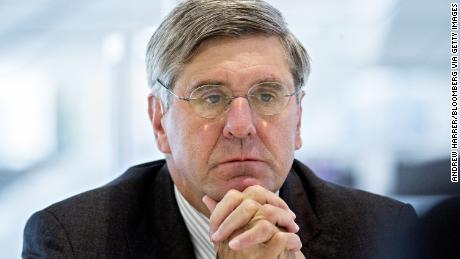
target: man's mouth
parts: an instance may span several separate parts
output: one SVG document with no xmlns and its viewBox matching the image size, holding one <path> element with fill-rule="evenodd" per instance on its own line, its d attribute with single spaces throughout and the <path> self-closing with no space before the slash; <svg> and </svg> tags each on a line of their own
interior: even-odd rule
<svg viewBox="0 0 460 259">
<path fill-rule="evenodd" d="M 263 162 L 263 160 L 256 158 L 246 158 L 239 157 L 235 158 L 230 158 L 223 160 L 220 164 L 228 163 L 241 162 Z"/>
</svg>

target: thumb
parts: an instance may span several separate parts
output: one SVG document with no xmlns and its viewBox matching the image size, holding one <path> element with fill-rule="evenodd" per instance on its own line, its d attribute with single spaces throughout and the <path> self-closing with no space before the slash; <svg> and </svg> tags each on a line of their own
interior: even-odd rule
<svg viewBox="0 0 460 259">
<path fill-rule="evenodd" d="M 203 202 L 207 207 L 211 214 L 214 210 L 217 204 L 217 202 L 213 200 L 213 199 L 206 195 L 204 196 L 203 196 L 202 200 Z"/>
</svg>

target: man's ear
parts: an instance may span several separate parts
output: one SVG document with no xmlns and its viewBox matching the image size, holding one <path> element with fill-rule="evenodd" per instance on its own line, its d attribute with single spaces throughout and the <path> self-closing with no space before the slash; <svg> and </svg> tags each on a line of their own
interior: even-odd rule
<svg viewBox="0 0 460 259">
<path fill-rule="evenodd" d="M 160 99 L 150 94 L 148 97 L 148 114 L 150 119 L 154 134 L 158 149 L 163 153 L 167 154 L 171 153 L 171 151 L 166 132 L 163 121 L 164 112 L 163 111 L 163 105 Z"/>
<path fill-rule="evenodd" d="M 300 149 L 302 145 L 301 130 L 302 112 L 302 106 L 301 104 L 303 99 L 305 95 L 305 93 L 306 92 L 302 91 L 300 93 L 299 103 L 296 105 L 298 105 L 297 110 L 297 118 L 296 133 L 295 146 L 295 150 L 296 150 Z"/>
</svg>

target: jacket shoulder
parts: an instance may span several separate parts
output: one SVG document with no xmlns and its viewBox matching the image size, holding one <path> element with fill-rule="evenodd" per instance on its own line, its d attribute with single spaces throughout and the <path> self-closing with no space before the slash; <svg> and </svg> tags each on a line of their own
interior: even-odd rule
<svg viewBox="0 0 460 259">
<path fill-rule="evenodd" d="M 163 165 L 165 164 L 164 160 L 160 160 L 134 166 L 130 168 L 117 178 L 105 185 L 76 195 L 56 203 L 44 209 L 44 210 L 55 214 L 59 219 L 76 218 L 76 215 L 82 214 L 81 217 L 92 216 L 100 216 L 107 213 L 112 213 L 111 209 L 122 208 L 130 205 L 136 196 L 142 196 L 146 192 L 151 191 L 152 183 Z"/>
<path fill-rule="evenodd" d="M 92 258 L 112 258 L 124 256 L 118 252 L 129 251 L 118 246 L 125 244 L 124 229 L 130 220 L 138 215 L 150 197 L 154 187 L 154 182 L 165 163 L 164 159 L 131 167 L 123 174 L 111 182 L 98 188 L 84 192 L 61 201 L 33 214 L 27 222 L 24 232 L 24 238 L 23 257 L 41 250 L 50 253 L 54 251 L 63 251 L 65 247 L 66 252 L 62 258 L 72 258 L 68 253 L 86 255 Z M 97 250 L 104 246 L 104 253 L 112 251 L 114 254 L 102 254 Z M 110 235 L 110 242 L 102 237 Z"/>
<path fill-rule="evenodd" d="M 316 207 L 320 209 L 323 207 L 339 207 L 347 210 L 345 211 L 361 211 L 369 213 L 375 212 L 376 213 L 390 213 L 396 211 L 406 206 L 411 206 L 395 199 L 361 190 L 336 184 L 322 179 L 317 176 L 305 165 L 297 161 L 294 164 L 294 169 L 302 180 L 313 201 L 317 201 Z M 321 202 L 317 199 L 321 197 Z"/>
<path fill-rule="evenodd" d="M 397 258 L 398 247 L 407 230 L 418 220 L 414 208 L 410 205 L 385 196 L 375 194 L 365 191 L 339 185 L 320 179 L 306 166 L 297 161 L 293 165 L 294 170 L 301 179 L 310 204 L 321 225 L 321 238 L 317 239 L 317 245 L 312 248 L 320 254 L 327 253 L 326 257 L 355 258 Z M 337 247 L 336 253 L 332 252 L 331 247 Z M 323 245 L 327 243 L 329 248 L 324 250 Z"/>
<path fill-rule="evenodd" d="M 411 205 L 391 198 L 361 190 L 343 186 L 323 180 L 316 176 L 309 168 L 297 161 L 295 164 L 295 169 L 303 183 L 311 204 L 318 217 L 321 219 L 323 226 L 330 226 L 332 231 L 342 231 L 345 233 L 350 233 L 368 235 L 376 237 L 383 236 L 387 234 L 402 233 L 409 227 L 414 224 L 417 219 L 416 213 L 414 209 Z M 340 229 L 334 227 L 340 225 Z"/>
</svg>

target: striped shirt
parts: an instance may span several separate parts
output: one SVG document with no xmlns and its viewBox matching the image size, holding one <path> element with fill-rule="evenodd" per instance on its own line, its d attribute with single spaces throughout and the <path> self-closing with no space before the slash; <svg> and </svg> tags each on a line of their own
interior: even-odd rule
<svg viewBox="0 0 460 259">
<path fill-rule="evenodd" d="M 216 253 L 214 250 L 214 245 L 210 240 L 210 236 L 209 232 L 210 226 L 209 219 L 204 215 L 194 208 L 183 196 L 174 184 L 174 191 L 175 195 L 181 215 L 184 219 L 186 226 L 191 236 L 191 240 L 194 248 L 195 257 L 198 259 L 216 259 Z"/>
</svg>

